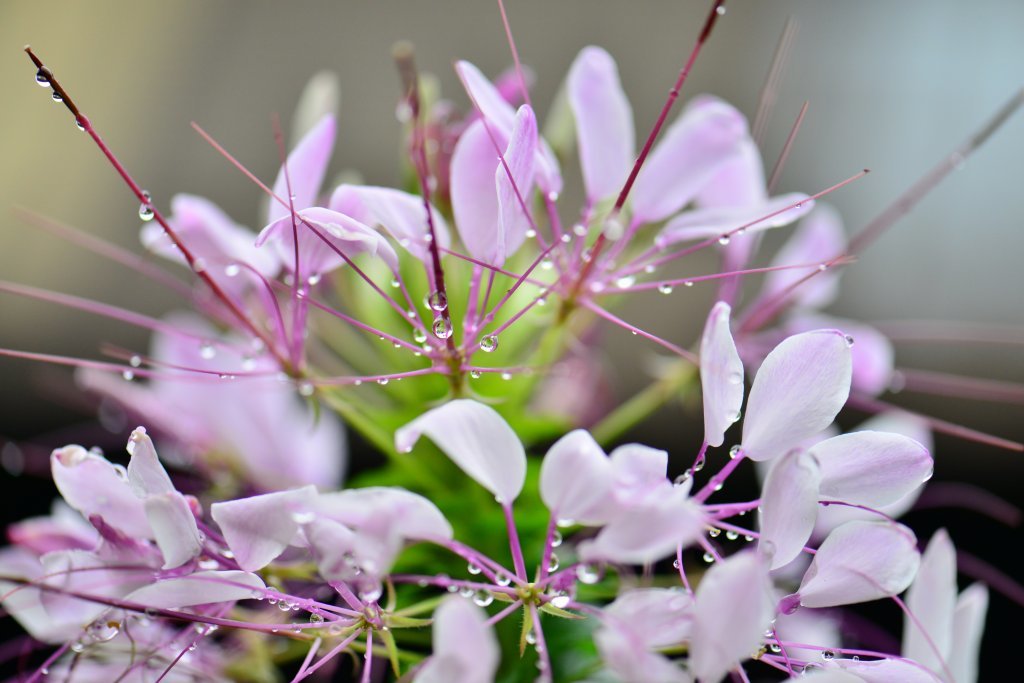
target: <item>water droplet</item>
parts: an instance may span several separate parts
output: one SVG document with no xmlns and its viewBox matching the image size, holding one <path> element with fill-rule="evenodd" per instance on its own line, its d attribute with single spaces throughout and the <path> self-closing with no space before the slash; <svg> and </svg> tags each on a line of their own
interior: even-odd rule
<svg viewBox="0 0 1024 683">
<path fill-rule="evenodd" d="M 537 643 L 536 635 L 531 631 L 525 636 L 525 640 L 527 644 L 533 645 Z"/>
<path fill-rule="evenodd" d="M 475 592 L 473 588 L 465 586 L 458 589 L 459 595 L 465 598 L 472 598 Z"/>
<path fill-rule="evenodd" d="M 470 372 L 470 377 L 474 379 L 479 379 L 482 375 L 481 371 L 476 370 L 474 370 Z"/>
<path fill-rule="evenodd" d="M 447 295 L 441 291 L 435 291 L 428 296 L 427 303 L 429 308 L 437 312 L 441 312 L 447 309 L 448 305 Z"/>
<path fill-rule="evenodd" d="M 540 264 L 540 268 L 544 270 L 551 270 L 553 267 L 553 262 L 549 259 L 543 259 Z"/>
<path fill-rule="evenodd" d="M 377 583 L 373 583 L 360 590 L 358 594 L 359 599 L 367 603 L 372 603 L 377 601 L 382 595 L 382 587 Z"/>
<path fill-rule="evenodd" d="M 480 607 L 488 607 L 494 600 L 494 596 L 489 591 L 483 590 L 478 590 L 473 595 L 473 603 Z"/>
<path fill-rule="evenodd" d="M 714 557 L 710 552 L 705 552 L 702 557 L 705 563 L 713 563 L 715 558 Z"/>
<path fill-rule="evenodd" d="M 207 267 L 206 261 L 202 258 L 195 258 L 192 263 L 192 270 L 197 274 L 203 273 Z"/>
<path fill-rule="evenodd" d="M 703 452 L 697 458 L 694 463 L 692 468 L 693 472 L 699 472 L 705 467 L 706 463 L 706 456 Z"/>
<path fill-rule="evenodd" d="M 828 267 L 827 264 L 822 263 L 824 264 L 819 264 L 818 269 L 818 270 L 822 272 L 826 271 Z"/>
<path fill-rule="evenodd" d="M 74 641 L 70 646 L 71 650 L 76 653 L 82 653 L 85 649 L 85 645 L 79 641 Z"/>
<path fill-rule="evenodd" d="M 155 214 L 151 205 L 151 194 L 147 191 L 143 191 L 143 201 L 140 205 L 139 210 L 139 218 L 142 220 L 147 222 L 153 219 Z"/>
<path fill-rule="evenodd" d="M 481 338 L 479 345 L 481 350 L 481 351 L 489 353 L 497 350 L 499 344 L 497 336 L 493 335 L 488 335 Z"/>
<path fill-rule="evenodd" d="M 576 566 L 576 576 L 581 583 L 588 585 L 592 585 L 599 582 L 602 574 L 601 567 L 596 564 L 583 563 Z"/>
<path fill-rule="evenodd" d="M 725 14 L 727 10 L 727 9 L 724 5 L 720 5 L 715 10 L 717 15 L 721 16 Z"/>
<path fill-rule="evenodd" d="M 636 280 L 635 276 L 624 276 L 619 278 L 615 280 L 616 286 L 620 289 L 628 289 L 634 285 Z"/>
<path fill-rule="evenodd" d="M 853 337 L 849 335 L 846 335 L 845 338 L 846 343 L 848 347 L 852 347 L 854 345 L 855 341 Z"/>
<path fill-rule="evenodd" d="M 708 535 L 712 538 L 717 538 L 721 533 L 721 529 L 715 527 L 711 527 L 708 531 Z"/>
<path fill-rule="evenodd" d="M 127 381 L 132 381 L 135 377 L 135 373 L 130 370 L 123 370 L 122 375 L 123 379 Z"/>
<path fill-rule="evenodd" d="M 823 660 L 828 661 L 834 659 L 836 655 L 834 651 L 830 649 L 826 649 L 821 652 L 821 656 Z"/>
<path fill-rule="evenodd" d="M 313 395 L 315 388 L 312 382 L 304 381 L 299 383 L 297 388 L 300 395 L 304 397 L 308 397 Z"/>
<path fill-rule="evenodd" d="M 307 284 L 310 286 L 316 286 L 320 281 L 323 276 L 319 273 L 314 273 L 309 275 L 307 279 Z"/>
<path fill-rule="evenodd" d="M 502 372 L 500 376 L 502 380 L 507 381 L 511 380 L 513 375 L 509 372 Z"/>
<path fill-rule="evenodd" d="M 726 234 L 723 234 L 723 235 L 719 237 L 718 242 L 719 244 L 724 246 L 729 244 L 731 240 L 730 241 L 730 236 Z"/>
<path fill-rule="evenodd" d="M 505 587 L 511 585 L 511 577 L 503 572 L 498 572 L 495 577 L 495 583 L 499 586 Z"/>
<path fill-rule="evenodd" d="M 656 267 L 652 264 L 648 264 L 643 269 L 644 273 L 648 274 L 652 274 L 656 271 Z"/>
<path fill-rule="evenodd" d="M 100 619 L 90 624 L 87 628 L 87 636 L 93 642 L 99 643 L 108 642 L 114 639 L 120 633 L 120 622 L 112 620 L 104 620 Z"/>
<path fill-rule="evenodd" d="M 84 132 L 86 129 L 84 121 L 80 118 L 76 116 L 75 123 L 76 127 L 81 131 Z"/>
<path fill-rule="evenodd" d="M 686 287 L 693 287 L 694 283 L 691 281 L 686 281 L 682 284 Z"/>
<path fill-rule="evenodd" d="M 551 599 L 550 604 L 559 609 L 565 609 L 571 601 L 571 597 L 563 591 L 558 593 L 556 596 Z"/>
<path fill-rule="evenodd" d="M 413 114 L 412 108 L 408 101 L 404 99 L 396 105 L 395 115 L 397 120 L 403 124 L 410 122 L 412 118 Z"/>
<path fill-rule="evenodd" d="M 53 101 L 57 103 L 61 103 L 65 100 L 63 100 L 63 96 L 58 92 L 57 91 L 53 91 L 51 96 Z"/>
<path fill-rule="evenodd" d="M 548 571 L 553 572 L 557 571 L 560 566 L 560 560 L 556 554 L 552 553 L 549 560 L 548 565 Z"/>
<path fill-rule="evenodd" d="M 289 602 L 282 600 L 277 605 L 278 609 L 283 612 L 287 612 L 291 610 L 291 606 Z"/>
<path fill-rule="evenodd" d="M 562 518 L 557 520 L 556 525 L 561 528 L 571 527 L 576 525 L 576 521 L 572 519 L 566 518 Z"/>
<path fill-rule="evenodd" d="M 613 215 L 606 220 L 603 227 L 603 233 L 607 239 L 615 241 L 622 237 L 625 227 L 617 215 Z"/>
<path fill-rule="evenodd" d="M 732 422 L 736 422 L 740 420 L 742 416 L 742 411 L 737 410 L 736 412 L 732 414 L 731 419 Z"/>
<path fill-rule="evenodd" d="M 729 451 L 729 456 L 732 460 L 738 457 L 742 450 L 742 445 L 738 444 L 731 447 Z"/>
<path fill-rule="evenodd" d="M 563 542 L 563 537 L 561 533 L 556 529 L 552 536 L 551 542 L 551 546 L 554 548 L 561 546 Z"/>
<path fill-rule="evenodd" d="M 320 624 L 324 622 L 324 618 L 321 614 L 315 613 L 311 613 L 309 617 L 309 622 L 311 623 Z"/>
<path fill-rule="evenodd" d="M 447 339 L 451 337 L 453 332 L 452 328 L 447 318 L 443 317 L 440 317 L 434 320 L 432 327 L 433 334 L 440 339 Z"/>
<path fill-rule="evenodd" d="M 667 283 L 663 283 L 658 285 L 658 291 L 663 294 L 667 295 L 673 293 L 673 286 Z"/>
<path fill-rule="evenodd" d="M 771 651 L 771 652 L 776 654 L 780 653 L 782 648 L 781 647 L 778 643 L 772 643 L 768 646 Z"/>
<path fill-rule="evenodd" d="M 744 540 L 747 542 L 751 542 L 754 540 L 754 536 L 748 534 L 744 536 Z"/>
<path fill-rule="evenodd" d="M 727 377 L 729 383 L 735 385 L 742 383 L 743 379 L 743 373 L 738 371 L 729 373 L 728 378 Z"/>
<path fill-rule="evenodd" d="M 559 195 L 556 191 L 552 191 L 548 193 L 547 197 L 550 202 L 555 202 L 559 199 Z"/>
<path fill-rule="evenodd" d="M 50 74 L 48 70 L 44 68 L 39 68 L 35 76 L 36 82 L 39 86 L 44 87 L 50 87 Z"/>
<path fill-rule="evenodd" d="M 679 475 L 674 479 L 673 484 L 676 486 L 680 486 L 684 485 L 688 483 L 692 477 L 693 472 L 688 468 L 684 473 Z"/>
<path fill-rule="evenodd" d="M 214 358 L 216 354 L 216 350 L 213 344 L 209 341 L 202 341 L 199 348 L 200 356 L 205 360 L 210 360 Z"/>
<path fill-rule="evenodd" d="M 141 356 L 137 355 L 132 355 L 129 360 L 129 364 L 133 367 L 137 368 L 141 366 L 142 360 Z"/>
<path fill-rule="evenodd" d="M 581 237 L 585 237 L 587 234 L 587 227 L 584 225 L 579 223 L 573 226 L 573 232 L 576 236 Z"/>
<path fill-rule="evenodd" d="M 472 561 L 467 564 L 467 572 L 472 575 L 478 575 L 482 573 L 482 568 L 473 562 Z"/>
<path fill-rule="evenodd" d="M 681 566 L 679 559 L 674 559 L 672 565 L 673 567 L 678 570 Z"/>
<path fill-rule="evenodd" d="M 385 386 L 389 383 L 389 379 L 386 377 L 381 377 L 376 380 L 377 384 L 381 386 Z"/>
<path fill-rule="evenodd" d="M 726 538 L 729 540 L 736 540 L 739 536 L 738 532 L 730 530 L 726 532 Z"/>
</svg>

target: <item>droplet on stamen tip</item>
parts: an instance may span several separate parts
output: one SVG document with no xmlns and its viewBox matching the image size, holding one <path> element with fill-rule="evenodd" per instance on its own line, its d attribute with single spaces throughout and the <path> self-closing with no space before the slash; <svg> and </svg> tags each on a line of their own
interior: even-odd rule
<svg viewBox="0 0 1024 683">
<path fill-rule="evenodd" d="M 392 288 L 399 288 L 401 284 L 399 280 L 395 278 L 391 280 L 390 284 Z"/>
<path fill-rule="evenodd" d="M 498 347 L 499 344 L 497 336 L 493 335 L 487 335 L 480 339 L 479 346 L 482 351 L 488 353 L 494 352 Z"/>
<path fill-rule="evenodd" d="M 445 340 L 451 337 L 453 332 L 450 322 L 446 317 L 439 317 L 433 322 L 432 329 L 434 335 L 439 339 Z"/>
</svg>

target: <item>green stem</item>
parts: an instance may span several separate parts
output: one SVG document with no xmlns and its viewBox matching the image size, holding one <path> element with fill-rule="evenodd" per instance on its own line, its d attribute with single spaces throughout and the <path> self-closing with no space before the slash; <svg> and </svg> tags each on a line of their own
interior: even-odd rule
<svg viewBox="0 0 1024 683">
<path fill-rule="evenodd" d="M 606 446 L 615 441 L 674 397 L 680 394 L 681 389 L 696 378 L 696 367 L 685 361 L 679 361 L 673 369 L 660 379 L 643 389 L 606 416 L 591 430 L 594 438 L 599 444 Z"/>
</svg>

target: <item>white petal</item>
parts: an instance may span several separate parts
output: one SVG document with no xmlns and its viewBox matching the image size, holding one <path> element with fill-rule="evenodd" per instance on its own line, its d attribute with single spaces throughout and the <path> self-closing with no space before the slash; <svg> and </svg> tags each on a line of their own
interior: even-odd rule
<svg viewBox="0 0 1024 683">
<path fill-rule="evenodd" d="M 819 432 L 829 426 L 845 403 L 849 394 L 852 366 L 850 347 L 842 333 L 835 330 L 819 330 L 789 337 L 768 354 L 757 373 L 748 398 L 742 441 L 744 453 L 753 460 L 767 460 L 782 454 L 805 438 Z"/>
<path fill-rule="evenodd" d="M 584 525 L 602 524 L 609 519 L 614 507 L 610 502 L 613 478 L 611 461 L 589 433 L 583 430 L 575 430 L 561 438 L 549 449 L 542 462 L 540 474 L 540 494 L 544 503 L 556 518 L 573 520 Z"/>
<path fill-rule="evenodd" d="M 150 494 L 167 493 L 176 491 L 168 474 L 160 462 L 152 441 L 143 427 L 138 427 L 132 432 L 127 446 L 127 450 L 131 457 L 127 468 L 128 480 L 133 492 L 138 496 L 143 497 Z"/>
<path fill-rule="evenodd" d="M 492 628 L 486 623 L 487 617 L 486 613 L 460 597 L 450 597 L 439 606 L 434 614 L 433 637 L 433 654 L 413 679 L 416 683 L 493 683 L 500 659 L 498 643 Z"/>
<path fill-rule="evenodd" d="M 265 589 L 265 584 L 257 575 L 242 571 L 231 570 L 227 571 L 202 571 L 184 577 L 162 580 L 134 591 L 126 596 L 125 600 L 151 607 L 165 609 L 174 609 L 205 604 L 237 601 L 252 598 L 254 590 Z"/>
<path fill-rule="evenodd" d="M 925 447 L 912 439 L 897 434 L 869 431 L 860 431 L 831 438 L 810 448 L 822 467 L 821 498 L 825 500 L 836 500 L 876 508 L 896 502 L 928 480 L 932 473 L 932 459 Z"/>
<path fill-rule="evenodd" d="M 302 488 L 250 497 L 226 502 L 216 503 L 211 506 L 211 515 L 220 527 L 228 545 L 234 553 L 239 566 L 248 571 L 256 571 L 273 561 L 295 538 L 300 528 L 293 515 L 306 513 L 315 500 L 317 492 L 313 485 Z"/>
<path fill-rule="evenodd" d="M 153 531 L 154 538 L 165 560 L 163 570 L 179 567 L 200 554 L 202 547 L 202 540 L 193 514 L 183 495 L 175 491 L 148 496 L 145 501 L 145 509 L 146 517 Z"/>
<path fill-rule="evenodd" d="M 744 389 L 744 377 L 743 366 L 730 331 L 730 320 L 731 308 L 726 302 L 717 302 L 708 317 L 701 341 L 700 356 L 700 370 L 705 428 L 705 439 L 710 446 L 717 447 L 723 445 L 725 432 L 736 420 L 742 405 Z"/>
<path fill-rule="evenodd" d="M 940 657 L 948 657 L 953 648 L 953 626 L 957 595 L 956 552 L 948 533 L 941 528 L 932 537 L 922 556 L 920 567 L 915 578 L 906 595 L 906 605 L 927 633 L 927 637 L 909 617 L 904 619 L 902 654 L 936 672 L 941 672 L 943 668 Z M 929 638 L 938 650 L 938 654 L 929 643 Z"/>
<path fill-rule="evenodd" d="M 984 584 L 974 583 L 962 592 L 957 602 L 954 615 L 953 634 L 953 641 L 956 645 L 948 656 L 948 664 L 955 678 L 955 683 L 975 683 L 978 678 L 978 663 L 981 641 L 984 629 L 989 600 L 988 590 Z"/>
<path fill-rule="evenodd" d="M 468 475 L 496 496 L 504 506 L 511 504 L 523 489 L 526 472 L 526 456 L 521 442 L 506 421 L 492 408 L 472 400 L 460 399 L 451 401 L 426 413 L 397 431 L 395 435 L 396 448 L 401 452 L 409 452 L 421 435 L 427 435 L 457 465 Z"/>
<path fill-rule="evenodd" d="M 810 537 L 818 511 L 818 491 L 822 473 L 815 457 L 809 452 L 795 450 L 776 461 L 767 477 L 763 490 L 760 519 L 761 535 L 758 549 L 770 557 L 770 569 L 776 569 L 786 565 L 798 556 Z"/>
</svg>

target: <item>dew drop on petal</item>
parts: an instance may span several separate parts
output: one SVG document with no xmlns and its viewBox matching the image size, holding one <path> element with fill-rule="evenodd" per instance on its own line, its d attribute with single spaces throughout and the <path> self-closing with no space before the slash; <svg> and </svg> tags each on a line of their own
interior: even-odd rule
<svg viewBox="0 0 1024 683">
<path fill-rule="evenodd" d="M 834 651 L 830 649 L 826 649 L 821 652 L 821 656 L 823 660 L 828 661 L 834 659 L 836 655 Z"/>
<path fill-rule="evenodd" d="M 216 350 L 213 344 L 207 340 L 200 343 L 199 351 L 202 359 L 206 360 L 210 360 L 214 358 L 216 354 Z"/>
</svg>

